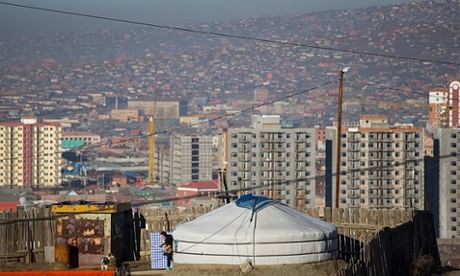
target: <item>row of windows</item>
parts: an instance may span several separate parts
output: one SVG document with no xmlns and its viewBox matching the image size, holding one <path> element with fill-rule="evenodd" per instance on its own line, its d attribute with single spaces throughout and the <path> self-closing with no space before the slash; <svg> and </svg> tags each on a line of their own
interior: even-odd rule
<svg viewBox="0 0 460 276">
<path fill-rule="evenodd" d="M 386 139 L 395 138 L 397 139 L 403 137 L 401 133 L 369 133 L 369 138 L 371 139 L 378 138 L 376 139 L 388 138 Z M 415 139 L 420 138 L 420 134 L 418 133 L 405 133 L 406 137 L 412 137 L 412 135 Z M 359 134 L 351 133 L 350 134 L 351 138 L 357 138 L 356 136 L 363 138 L 366 138 L 366 134 L 364 133 Z M 344 133 L 340 136 L 343 138 L 347 138 L 347 133 Z"/>
<path fill-rule="evenodd" d="M 385 154 L 382 154 L 382 156 L 376 152 L 371 152 L 368 154 L 370 158 L 371 157 L 383 157 L 383 155 L 386 157 L 393 157 L 394 154 L 394 157 L 402 157 L 401 152 L 397 151 L 399 152 L 385 152 Z M 358 154 L 352 153 L 350 153 L 350 158 L 357 158 L 358 156 Z M 366 152 L 360 152 L 359 156 L 360 155 L 362 157 L 366 157 Z M 343 157 L 347 157 L 347 152 L 342 152 L 341 156 Z M 420 155 L 420 153 L 419 152 L 415 152 L 414 155 L 415 157 L 419 157 Z M 409 153 L 406 153 L 406 157 L 411 157 Z"/>
<path fill-rule="evenodd" d="M 263 152 L 259 154 L 261 158 L 271 158 L 271 154 L 275 154 L 275 153 L 267 152 Z M 289 158 L 291 155 L 291 153 L 287 152 L 286 153 L 280 152 L 276 152 L 277 157 L 283 157 L 283 156 L 285 153 L 285 157 Z M 302 156 L 309 157 L 311 156 L 310 152 L 306 152 L 305 154 L 296 153 L 296 158 L 298 159 Z M 232 151 L 231 156 L 235 158 L 238 157 L 238 152 L 233 152 Z M 257 157 L 257 153 L 253 152 L 251 154 L 252 157 Z M 245 158 L 247 158 L 246 156 Z M 244 155 L 243 156 L 244 158 Z"/>
<path fill-rule="evenodd" d="M 260 166 L 270 166 L 271 163 L 277 164 L 279 165 L 273 165 L 279 168 L 283 167 L 282 166 L 282 162 L 281 162 L 262 161 L 259 162 Z M 307 167 L 311 165 L 311 163 L 307 161 L 305 162 L 297 162 L 297 167 Z M 247 162 L 240 162 L 241 165 L 245 166 L 249 166 L 249 161 Z M 233 167 L 237 167 L 238 162 L 231 162 L 231 166 Z M 291 166 L 291 162 L 286 162 L 286 167 L 290 167 Z M 257 163 L 255 162 L 251 162 L 251 164 L 253 167 L 257 166 Z M 192 162 L 192 166 L 193 168 L 193 164 Z"/>
<path fill-rule="evenodd" d="M 292 174 L 288 171 L 284 172 L 282 171 L 274 172 L 276 171 L 272 171 L 268 170 L 270 171 L 260 171 L 260 176 L 264 176 L 271 177 L 272 175 L 283 176 L 289 176 Z M 296 175 L 297 175 L 298 178 L 305 176 L 309 176 L 312 174 L 308 171 L 302 172 L 303 171 L 298 171 Z M 232 171 L 230 175 L 235 177 L 238 176 L 238 172 L 236 171 Z M 253 176 L 257 176 L 257 171 L 252 171 L 250 174 Z M 246 176 L 250 175 L 248 174 L 250 173 L 245 173 Z"/>
<path fill-rule="evenodd" d="M 261 136 L 262 139 L 273 137 L 275 137 L 275 136 L 280 139 L 283 138 L 287 138 L 287 139 L 291 138 L 291 134 L 289 133 L 262 133 Z M 311 138 L 311 135 L 307 133 L 296 133 L 296 138 L 299 139 L 307 139 Z M 253 138 L 257 138 L 257 135 L 255 134 L 244 133 L 240 133 L 240 137 L 244 139 Z M 238 138 L 238 134 L 236 133 L 232 133 L 231 138 Z"/>
<path fill-rule="evenodd" d="M 373 148 L 379 148 L 380 144 L 383 148 L 391 148 L 393 147 L 393 143 L 384 143 L 370 142 L 368 143 L 360 143 L 360 147 L 363 148 L 364 148 L 367 146 L 372 149 Z M 357 145 L 354 143 L 350 143 L 351 147 L 354 149 L 358 149 Z M 400 148 L 402 144 L 398 143 L 394 143 L 395 148 Z M 418 143 L 414 143 L 414 147 L 417 148 L 421 145 Z M 410 145 L 411 144 L 407 143 L 405 145 L 405 149 L 408 149 Z M 344 147 L 344 149 L 347 145 L 347 143 L 342 143 L 342 147 Z M 454 148 L 456 145 L 455 143 L 455 145 Z"/>
</svg>

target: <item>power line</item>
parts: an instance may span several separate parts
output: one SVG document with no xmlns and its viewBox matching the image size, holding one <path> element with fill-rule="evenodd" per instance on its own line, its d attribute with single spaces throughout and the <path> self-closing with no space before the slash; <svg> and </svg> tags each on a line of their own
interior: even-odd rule
<svg viewBox="0 0 460 276">
<path fill-rule="evenodd" d="M 175 197 L 152 200 L 140 203 L 136 203 L 131 205 L 133 208 L 145 205 L 162 203 L 183 200 L 206 197 L 222 198 L 226 196 L 226 191 L 216 191 L 204 194 L 198 194 L 187 196 Z M 322 174 L 324 175 L 316 175 L 311 177 L 301 178 L 293 180 L 287 180 L 277 181 L 273 183 L 260 184 L 260 185 L 236 189 L 230 190 L 227 192 L 230 194 L 237 194 L 241 192 L 246 192 L 266 187 L 270 187 L 272 185 L 286 185 L 295 182 L 300 182 L 314 180 L 320 178 L 324 178 L 328 175 Z M 34 218 L 22 218 L 0 219 L 0 225 L 17 222 L 34 221 L 51 220 L 62 217 L 66 217 L 73 214 L 92 213 L 106 213 L 103 210 L 99 211 L 77 211 L 64 214 L 58 214 L 54 216 Z M 424 161 L 424 157 L 419 159 L 409 160 L 405 160 L 404 162 L 394 161 L 395 164 L 383 166 L 378 166 L 356 169 L 350 169 L 344 172 L 362 172 L 386 169 L 406 165 L 412 163 Z M 456 155 L 449 154 L 445 155 L 439 156 L 439 160 L 451 157 L 456 157 Z M 428 168 L 424 168 L 424 173 L 438 168 L 440 166 L 438 165 Z M 331 174 L 331 177 L 337 176 L 338 172 Z"/>
<path fill-rule="evenodd" d="M 339 52 L 357 55 L 361 55 L 386 58 L 420 62 L 427 62 L 446 65 L 452 65 L 459 66 L 460 63 L 448 61 L 399 55 L 395 55 L 380 53 L 348 49 L 327 46 L 323 46 L 298 42 L 293 42 L 282 40 L 275 40 L 249 36 L 245 35 L 231 34 L 213 31 L 208 31 L 198 30 L 182 27 L 164 25 L 119 18 L 86 13 L 54 9 L 28 5 L 18 4 L 0 1 L 0 4 L 13 7 L 29 9 L 60 14 L 84 17 L 103 20 L 151 27 L 161 29 L 171 30 L 197 34 L 222 37 L 242 40 L 259 42 L 269 44 L 296 47 L 328 51 Z"/>
<path fill-rule="evenodd" d="M 205 124 L 229 117 L 232 117 L 254 109 L 258 108 L 262 106 L 273 104 L 275 102 L 294 97 L 303 94 L 307 93 L 312 91 L 329 85 L 335 83 L 335 81 L 329 81 L 322 84 L 303 90 L 299 91 L 267 101 L 263 103 L 258 104 L 248 107 L 244 109 L 216 117 L 202 122 L 198 122 L 187 125 L 186 127 L 182 126 L 163 130 L 155 133 L 154 135 L 161 134 L 166 134 L 183 129 L 199 125 Z M 150 134 L 143 134 L 134 136 L 114 142 L 108 142 L 96 144 L 89 145 L 77 150 L 77 151 L 82 152 L 86 152 L 92 149 L 101 147 L 114 145 L 121 144 L 134 141 L 138 139 L 143 139 L 147 138 L 151 136 Z M 402 91 L 402 92 L 418 94 L 426 96 L 426 93 L 410 90 L 405 90 L 397 88 L 379 85 L 371 83 L 366 83 L 367 85 L 383 89 L 388 89 L 394 91 Z M 9 158 L 4 158 L 0 159 L 0 161 L 13 160 L 17 160 L 21 158 L 28 157 L 32 157 L 32 155 L 27 156 L 20 156 Z M 54 154 L 62 154 L 68 151 L 58 151 Z"/>
<path fill-rule="evenodd" d="M 191 127 L 198 125 L 204 124 L 240 114 L 263 106 L 272 104 L 278 101 L 290 98 L 313 91 L 314 90 L 327 86 L 330 84 L 335 83 L 334 81 L 329 81 L 319 85 L 283 96 L 259 104 L 253 105 L 244 109 L 223 115 L 217 117 L 203 122 L 199 122 L 190 124 L 186 127 Z M 144 134 L 135 136 L 112 143 L 113 142 L 108 142 L 104 143 L 89 145 L 81 149 L 78 149 L 78 151 L 83 152 L 96 148 L 118 144 L 130 142 L 139 139 L 143 139 L 151 136 L 152 134 Z M 185 127 L 182 126 L 178 127 L 172 128 L 157 132 L 153 135 L 162 134 L 167 134 L 185 128 Z M 32 155 L 26 155 L 24 156 L 18 156 L 10 158 L 4 158 L 0 159 L 0 161 L 12 160 L 16 160 L 27 157 L 32 157 Z M 53 154 L 61 154 L 66 151 L 58 151 Z"/>
<path fill-rule="evenodd" d="M 294 97 L 303 94 L 307 93 L 312 91 L 329 85 L 335 83 L 334 81 L 329 81 L 319 85 L 283 96 L 258 104 L 256 104 L 238 111 L 233 112 L 210 119 L 202 122 L 198 122 L 187 125 L 187 127 L 191 127 L 199 125 L 205 124 L 241 114 L 251 110 L 253 110 L 263 106 L 269 105 L 279 101 Z M 166 134 L 180 130 L 186 128 L 182 126 L 177 127 L 159 131 L 152 135 Z M 151 136 L 151 134 L 147 134 L 143 135 L 137 136 L 121 141 L 120 143 L 128 142 L 134 139 L 141 139 L 146 138 Z M 100 147 L 106 145 L 110 145 L 114 143 L 105 143 L 103 144 L 92 145 L 84 148 L 82 151 L 86 151 L 92 148 L 96 147 Z"/>
</svg>

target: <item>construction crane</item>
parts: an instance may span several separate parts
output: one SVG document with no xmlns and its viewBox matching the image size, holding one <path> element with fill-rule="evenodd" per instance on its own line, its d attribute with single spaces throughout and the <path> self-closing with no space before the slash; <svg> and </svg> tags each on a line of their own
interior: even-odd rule
<svg viewBox="0 0 460 276">
<path fill-rule="evenodd" d="M 158 184 L 158 182 L 156 178 L 155 161 L 155 136 L 154 138 L 155 132 L 155 122 L 153 117 L 149 117 L 148 126 L 148 140 L 149 148 L 148 169 L 148 183 L 149 185 L 153 185 Z"/>
</svg>

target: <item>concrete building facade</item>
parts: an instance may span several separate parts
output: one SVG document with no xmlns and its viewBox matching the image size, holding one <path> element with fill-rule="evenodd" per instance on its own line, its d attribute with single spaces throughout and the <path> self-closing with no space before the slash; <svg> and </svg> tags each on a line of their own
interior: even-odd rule
<svg viewBox="0 0 460 276">
<path fill-rule="evenodd" d="M 178 101 L 165 101 L 143 100 L 131 100 L 131 98 L 128 102 L 128 109 L 134 109 L 142 111 L 146 114 L 151 115 L 157 119 L 177 119 L 180 117 L 181 103 Z"/>
<path fill-rule="evenodd" d="M 401 125 L 389 126 L 387 117 L 382 115 L 363 115 L 360 119 L 360 128 L 346 128 L 342 130 L 341 145 L 341 159 L 339 179 L 339 207 L 360 208 L 407 208 L 424 209 L 424 188 L 423 133 L 422 129 L 416 128 L 411 125 Z M 332 141 L 331 146 L 327 147 L 326 162 L 328 175 L 326 177 L 331 179 L 329 183 L 332 190 L 329 194 L 333 199 L 325 201 L 334 204 L 336 196 L 336 149 L 337 143 L 336 128 L 327 128 L 327 140 Z"/>
<path fill-rule="evenodd" d="M 433 130 L 434 128 L 438 128 L 447 127 L 448 123 L 447 117 L 448 113 L 448 90 L 444 88 L 438 88 L 432 89 L 429 93 L 429 111 L 428 126 L 429 130 Z"/>
<path fill-rule="evenodd" d="M 436 129 L 434 133 L 434 138 L 436 142 L 434 146 L 439 147 L 439 155 L 435 156 L 436 166 L 432 166 L 436 169 L 439 169 L 439 210 L 432 210 L 435 218 L 438 218 L 439 228 L 439 238 L 456 238 L 460 236 L 460 219 L 459 208 L 460 200 L 459 196 L 460 192 L 460 128 L 451 128 L 449 129 Z"/>
<path fill-rule="evenodd" d="M 279 115 L 253 115 L 251 128 L 234 128 L 228 130 L 227 141 L 227 182 L 230 190 L 253 188 L 248 193 L 263 195 L 276 199 L 297 208 L 314 207 L 315 193 L 315 129 L 299 128 L 282 128 Z"/>
<path fill-rule="evenodd" d="M 0 187 L 50 187 L 60 184 L 61 178 L 61 150 L 60 146 L 61 132 L 61 128 L 59 124 L 53 123 L 38 123 L 35 118 L 24 118 L 19 122 L 6 122 L 0 123 Z"/>
<path fill-rule="evenodd" d="M 62 132 L 61 135 L 61 141 L 80 141 L 84 142 L 85 145 L 92 145 L 97 144 L 101 142 L 101 137 L 100 135 L 88 132 L 72 131 L 68 131 L 70 132 Z"/>
<path fill-rule="evenodd" d="M 173 184 L 188 182 L 212 180 L 212 161 L 213 157 L 212 146 L 212 136 L 172 136 L 170 139 L 170 156 L 171 164 L 170 168 L 171 170 L 170 179 Z"/>
</svg>

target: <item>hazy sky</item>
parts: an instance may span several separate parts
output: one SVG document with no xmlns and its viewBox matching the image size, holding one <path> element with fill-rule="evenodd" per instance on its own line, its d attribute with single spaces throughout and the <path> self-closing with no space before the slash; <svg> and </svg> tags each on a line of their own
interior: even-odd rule
<svg viewBox="0 0 460 276">
<path fill-rule="evenodd" d="M 408 0 L 279 0 L 34 0 L 25 1 L 11 0 L 12 3 L 24 4 L 49 8 L 96 14 L 106 16 L 111 16 L 159 24 L 177 25 L 191 23 L 228 20 L 259 16 L 276 15 L 283 15 L 295 13 L 304 13 L 324 10 L 339 9 L 348 9 L 360 7 L 392 4 L 404 2 Z M 128 25 L 80 17 L 61 15 L 38 11 L 0 5 L 0 39 L 4 40 L 14 36 L 67 31 L 90 31 L 98 29 L 132 27 Z"/>
</svg>

